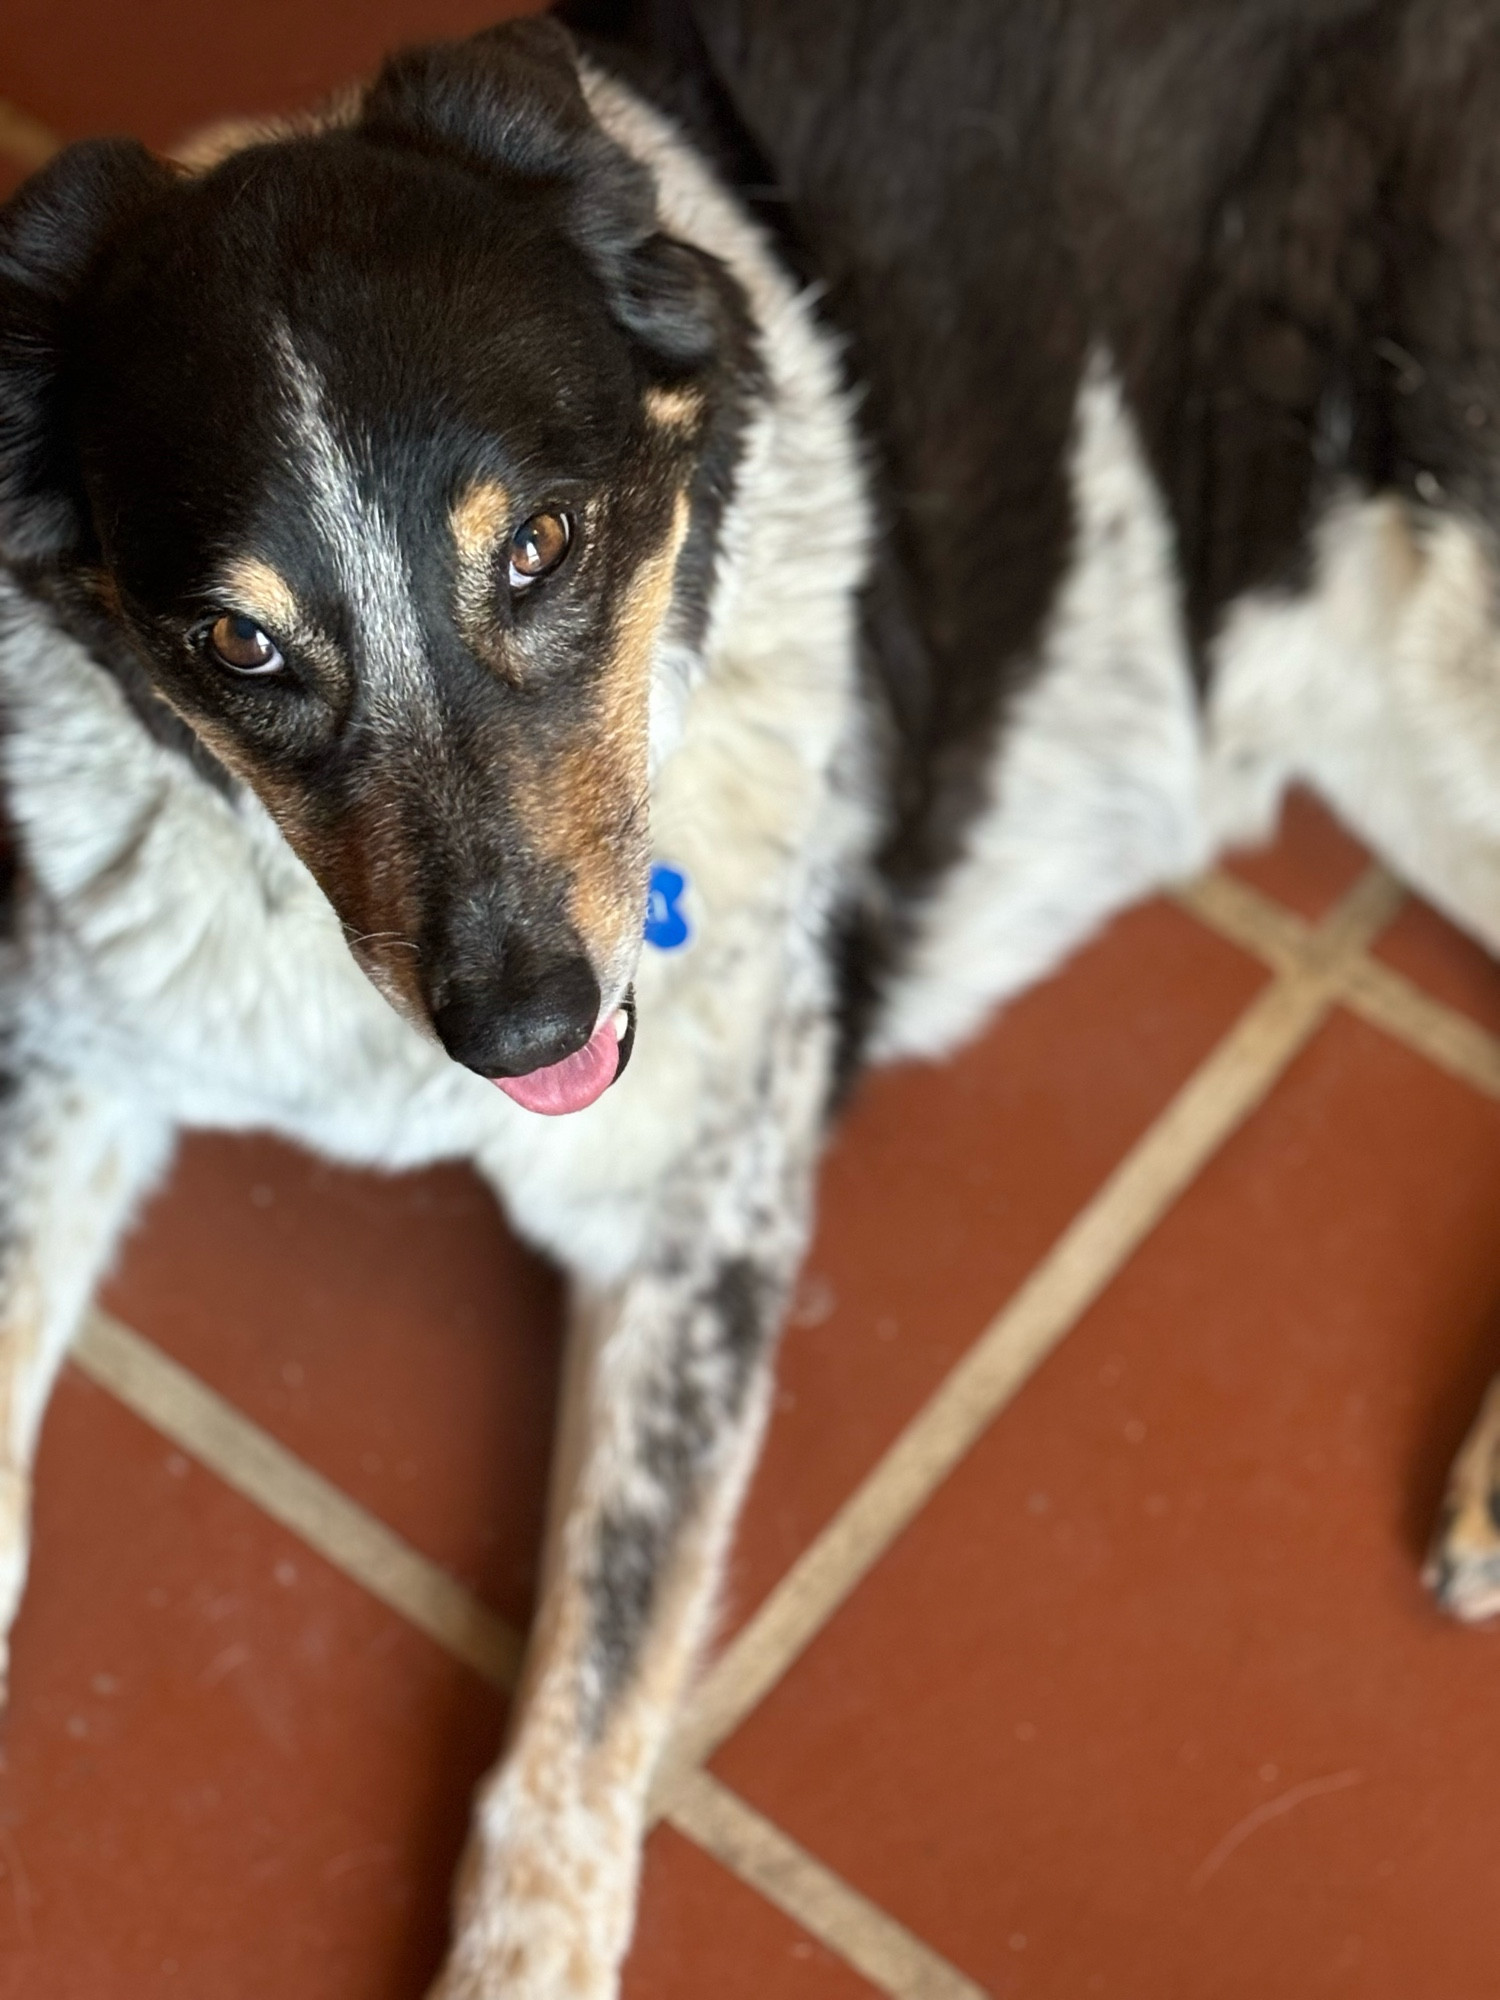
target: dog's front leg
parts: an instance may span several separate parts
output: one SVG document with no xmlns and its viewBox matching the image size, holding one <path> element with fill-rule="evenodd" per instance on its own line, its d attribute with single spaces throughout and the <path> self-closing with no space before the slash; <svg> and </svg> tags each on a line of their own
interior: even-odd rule
<svg viewBox="0 0 1500 2000">
<path fill-rule="evenodd" d="M 822 1098 L 820 1073 L 726 1117 L 719 1138 L 698 1147 L 663 1195 L 648 1245 L 629 1279 L 610 1295 L 579 1294 L 559 1451 L 546 1582 L 509 1752 L 482 1791 L 457 1893 L 457 1937 L 434 2000 L 608 2000 L 630 1936 L 647 1793 L 708 1617 L 720 1563 L 763 1425 L 774 1335 L 805 1239 L 809 1184 Z"/>
<path fill-rule="evenodd" d="M 32 1460 L 47 1400 L 82 1313 L 138 1201 L 168 1160 L 172 1135 L 168 1125 L 145 1110 L 110 1097 L 78 1079 L 37 1066 L 14 1076 L 0 1074 L 0 1697 L 4 1691 L 10 1627 L 21 1598 L 28 1564 Z"/>
</svg>

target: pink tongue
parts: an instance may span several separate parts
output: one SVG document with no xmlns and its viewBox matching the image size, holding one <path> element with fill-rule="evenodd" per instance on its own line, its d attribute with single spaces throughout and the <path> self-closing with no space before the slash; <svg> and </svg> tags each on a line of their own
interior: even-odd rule
<svg viewBox="0 0 1500 2000">
<path fill-rule="evenodd" d="M 614 1081 L 619 1063 L 619 1041 L 612 1016 L 597 1029 L 587 1046 L 559 1062 L 519 1076 L 493 1079 L 499 1089 L 526 1109 L 543 1115 L 556 1116 L 578 1111 L 594 1103 Z"/>
</svg>

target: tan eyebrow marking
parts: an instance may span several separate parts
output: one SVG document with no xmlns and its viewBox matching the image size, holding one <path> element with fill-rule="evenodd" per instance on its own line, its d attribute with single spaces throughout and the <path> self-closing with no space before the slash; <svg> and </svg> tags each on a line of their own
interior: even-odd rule
<svg viewBox="0 0 1500 2000">
<path fill-rule="evenodd" d="M 483 480 L 470 485 L 450 511 L 450 524 L 461 562 L 488 555 L 499 536 L 510 527 L 514 503 L 504 484 L 497 480 Z"/>
<path fill-rule="evenodd" d="M 240 557 L 230 562 L 221 573 L 221 584 L 225 594 L 244 612 L 280 635 L 286 636 L 304 631 L 308 621 L 290 585 L 271 565 L 257 557 Z"/>
<path fill-rule="evenodd" d="M 649 419 L 663 426 L 678 429 L 695 428 L 703 415 L 704 399 L 696 389 L 652 386 L 645 391 L 644 406 Z"/>
<path fill-rule="evenodd" d="M 496 545 L 513 527 L 514 504 L 506 487 L 498 480 L 480 480 L 470 485 L 450 509 L 450 523 L 457 559 L 455 595 L 459 626 L 472 645 L 481 643 L 487 621 L 486 615 L 493 586 L 492 571 Z"/>
</svg>

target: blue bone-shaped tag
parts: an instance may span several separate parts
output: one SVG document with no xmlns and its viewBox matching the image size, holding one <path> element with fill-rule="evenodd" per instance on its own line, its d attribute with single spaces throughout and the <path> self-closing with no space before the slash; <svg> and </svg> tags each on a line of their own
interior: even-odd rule
<svg viewBox="0 0 1500 2000">
<path fill-rule="evenodd" d="M 680 871 L 658 862 L 652 867 L 644 932 L 645 941 L 659 950 L 668 951 L 679 949 L 689 941 L 689 926 L 680 905 L 680 899 L 686 887 L 686 879 Z"/>
</svg>

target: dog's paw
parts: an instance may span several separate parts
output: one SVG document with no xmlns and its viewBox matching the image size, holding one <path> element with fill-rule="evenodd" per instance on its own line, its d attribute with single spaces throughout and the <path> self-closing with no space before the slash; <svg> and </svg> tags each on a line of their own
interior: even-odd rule
<svg viewBox="0 0 1500 2000">
<path fill-rule="evenodd" d="M 561 1908 L 521 1907 L 512 1904 L 491 1921 L 461 1929 L 428 2000 L 617 2000 L 619 1975 L 612 1954 L 602 1955 L 581 1932 L 575 1914 Z"/>
<path fill-rule="evenodd" d="M 539 1966 L 503 1954 L 500 1958 L 458 1966 L 450 1963 L 430 1990 L 426 2000 L 617 2000 L 619 1988 L 617 1975 L 581 1982 L 571 1972 L 556 1977 Z"/>
<path fill-rule="evenodd" d="M 620 1967 L 630 1932 L 636 1873 L 634 1848 L 618 1850 L 597 1821 L 570 1814 L 574 1833 L 593 1836 L 570 1841 L 554 1819 L 534 1825 L 527 1814 L 516 1814 L 504 1786 L 489 1815 L 489 1840 L 477 1829 L 459 1874 L 455 1935 L 447 1961 L 427 2000 L 617 2000 Z M 497 1820 L 505 1829 L 494 1839 Z"/>
<path fill-rule="evenodd" d="M 1500 1614 L 1500 1380 L 1491 1385 L 1479 1415 L 1455 1461 L 1450 1477 L 1442 1515 L 1423 1577 L 1443 1607 L 1458 1619 L 1474 1623 Z"/>
</svg>

